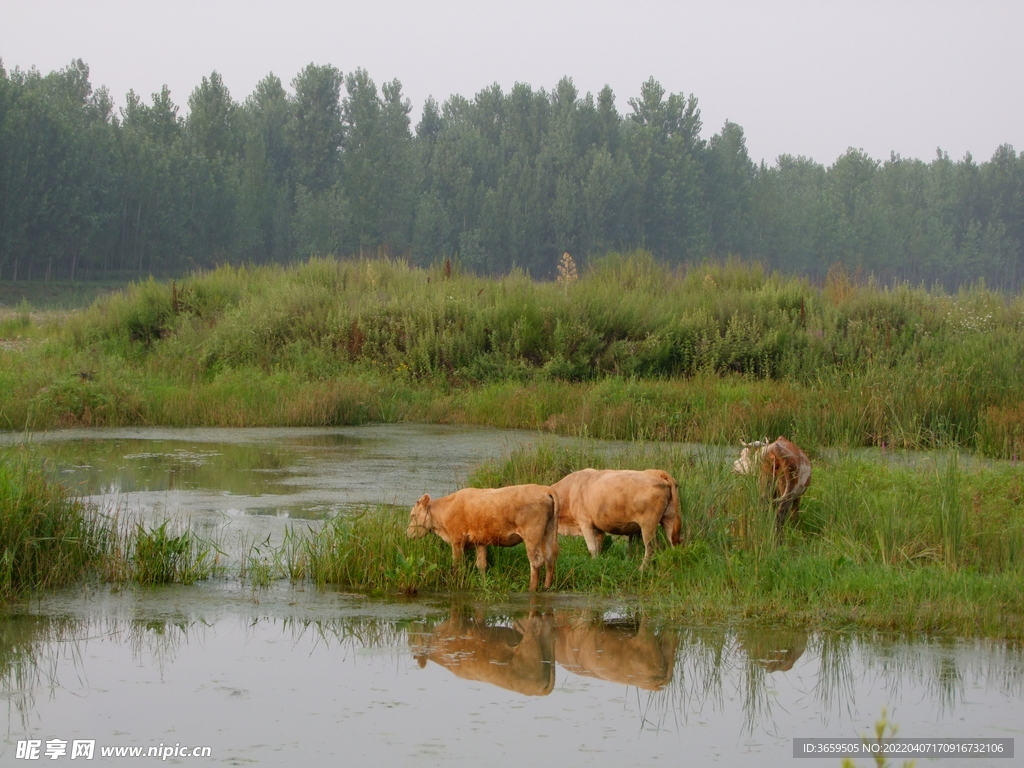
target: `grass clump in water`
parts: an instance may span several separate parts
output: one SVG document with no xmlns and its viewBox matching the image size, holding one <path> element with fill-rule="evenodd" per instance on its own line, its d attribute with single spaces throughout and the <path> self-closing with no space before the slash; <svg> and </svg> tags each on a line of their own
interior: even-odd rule
<svg viewBox="0 0 1024 768">
<path fill-rule="evenodd" d="M 285 556 L 287 569 L 293 578 L 306 578 L 321 586 L 331 584 L 342 588 L 371 592 L 401 592 L 409 594 L 422 590 L 442 590 L 461 591 L 467 587 L 468 574 L 466 568 L 452 569 L 450 547 L 437 536 L 428 536 L 418 540 L 407 539 L 408 510 L 379 505 L 355 515 L 340 515 L 327 522 L 320 528 L 303 535 L 292 532 L 292 543 Z"/>
<path fill-rule="evenodd" d="M 176 535 L 169 529 L 170 521 L 166 520 L 157 527 L 147 527 L 142 524 L 136 524 L 127 561 L 127 574 L 130 579 L 147 586 L 174 583 L 190 584 L 209 578 L 214 571 L 215 565 L 214 547 L 203 541 L 190 530 L 186 529 Z"/>
<path fill-rule="evenodd" d="M 19 451 L 10 450 L 0 454 L 0 600 L 11 599 L 31 590 L 60 586 L 74 582 L 100 564 L 106 551 L 107 533 L 82 502 L 72 496 L 42 468 L 32 464 Z"/>
</svg>

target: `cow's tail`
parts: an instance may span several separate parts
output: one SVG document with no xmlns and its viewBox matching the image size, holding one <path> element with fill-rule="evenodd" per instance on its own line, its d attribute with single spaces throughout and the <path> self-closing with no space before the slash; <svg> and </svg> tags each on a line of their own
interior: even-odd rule
<svg viewBox="0 0 1024 768">
<path fill-rule="evenodd" d="M 552 501 L 552 509 L 553 513 L 547 524 L 544 537 L 544 546 L 545 556 L 549 567 L 553 568 L 554 564 L 559 552 L 558 539 L 558 535 L 560 508 L 559 497 L 554 491 L 550 491 L 549 495 Z"/>
<path fill-rule="evenodd" d="M 801 456 L 800 459 L 798 479 L 799 488 L 805 489 L 810 485 L 812 470 L 810 461 L 808 460 L 806 456 Z"/>
<path fill-rule="evenodd" d="M 661 524 L 671 545 L 678 545 L 681 540 L 681 522 L 678 484 L 674 477 L 665 471 L 660 471 L 660 474 L 669 487 L 669 498 L 661 518 Z"/>
</svg>

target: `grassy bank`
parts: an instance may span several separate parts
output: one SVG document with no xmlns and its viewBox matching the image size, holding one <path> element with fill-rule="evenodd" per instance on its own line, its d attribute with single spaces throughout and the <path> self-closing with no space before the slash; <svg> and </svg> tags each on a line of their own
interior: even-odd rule
<svg viewBox="0 0 1024 768">
<path fill-rule="evenodd" d="M 1024 482 L 1015 464 L 969 461 L 952 452 L 935 453 L 911 465 L 903 458 L 884 464 L 844 452 L 815 456 L 815 475 L 798 520 L 781 541 L 775 537 L 772 511 L 762 502 L 754 484 L 731 474 L 720 452 L 687 453 L 648 444 L 610 458 L 594 445 L 568 448 L 553 443 L 520 451 L 478 469 L 470 484 L 481 486 L 553 481 L 579 467 L 669 467 L 679 480 L 684 539 L 682 547 L 661 549 L 644 572 L 638 569 L 643 550 L 631 551 L 625 539 L 616 541 L 597 559 L 591 559 L 581 538 L 562 537 L 556 582 L 557 591 L 635 597 L 664 614 L 695 623 L 759 621 L 818 628 L 864 627 L 878 630 L 1024 638 Z M 435 535 L 411 542 L 405 536 L 409 510 L 381 507 L 354 518 L 338 518 L 313 534 L 293 534 L 280 550 L 264 554 L 262 568 L 249 567 L 267 578 L 290 578 L 370 593 L 459 592 L 498 596 L 526 590 L 529 568 L 523 548 L 491 548 L 491 570 L 481 578 L 469 556 L 461 567 L 452 568 L 450 548 Z"/>
<path fill-rule="evenodd" d="M 581 538 L 561 537 L 555 592 L 629 597 L 667 616 L 697 624 L 756 621 L 813 628 L 857 627 L 906 632 L 934 631 L 966 636 L 1024 638 L 1024 480 L 1016 463 L 972 459 L 950 451 L 886 462 L 842 450 L 814 453 L 814 476 L 799 517 L 780 540 L 775 537 L 772 511 L 761 501 L 756 484 L 729 472 L 731 454 L 711 447 L 694 452 L 649 441 L 611 455 L 589 440 L 573 446 L 545 441 L 480 466 L 469 480 L 476 487 L 552 481 L 579 467 L 668 468 L 679 480 L 684 544 L 659 550 L 643 572 L 638 568 L 643 552 L 619 538 L 597 559 L 591 559 Z M 277 579 L 372 594 L 460 593 L 486 599 L 526 590 L 530 571 L 523 547 L 491 548 L 491 570 L 481 577 L 469 555 L 461 567 L 452 567 L 450 548 L 435 535 L 412 541 L 405 536 L 409 510 L 382 506 L 313 526 L 294 524 L 280 546 L 255 542 L 238 562 L 225 562 L 216 545 L 169 523 L 149 527 L 119 516 L 103 517 L 80 505 L 44 474 L 8 457 L 1 466 L 5 577 L 3 599 L 84 579 L 137 584 L 193 583 L 215 574 L 240 579 L 255 591 Z"/>
<path fill-rule="evenodd" d="M 881 287 L 836 271 L 822 287 L 731 262 L 672 272 L 638 252 L 595 261 L 574 280 L 538 284 L 519 274 L 489 280 L 445 269 L 419 270 L 399 261 L 318 259 L 291 267 L 225 268 L 176 282 L 146 282 L 98 299 L 82 312 L 37 315 L 27 306 L 0 316 L 0 426 L 14 430 L 86 425 L 316 426 L 405 421 L 477 424 L 637 441 L 620 466 L 668 468 L 680 481 L 685 545 L 661 552 L 643 574 L 622 541 L 592 562 L 580 540 L 565 540 L 558 566 L 558 590 L 633 595 L 693 620 L 746 619 L 1024 637 L 1024 492 L 1016 459 L 1024 454 L 1024 301 L 977 287 L 954 295 L 912 286 Z M 404 538 L 407 511 L 382 508 L 308 532 L 296 528 L 281 548 L 254 547 L 236 573 L 255 587 L 281 577 L 369 592 L 456 591 L 501 594 L 524 589 L 528 571 L 522 547 L 494 552 L 495 569 L 482 580 L 472 567 L 452 570 L 449 549 L 434 536 L 414 543 Z M 5 527 L 5 594 L 67 582 L 89 571 L 116 582 L 195 581 L 221 568 L 216 547 L 182 530 L 92 519 L 80 508 L 58 526 L 61 515 L 29 467 L 5 460 L 0 478 L 11 499 L 39 498 L 28 506 L 55 510 Z M 811 454 L 816 471 L 800 520 L 782 543 L 773 539 L 771 517 L 752 486 L 740 484 L 714 447 L 699 455 L 666 449 L 663 440 L 734 446 L 738 438 L 789 436 Z M 582 466 L 605 466 L 603 455 L 585 445 L 571 453 L 547 445 L 478 469 L 473 484 L 549 483 Z M 917 466 L 861 461 L 858 446 L 939 450 Z M 1009 459 L 989 465 L 977 457 Z"/>
<path fill-rule="evenodd" d="M 835 271 L 824 286 L 765 273 L 755 266 L 727 263 L 673 272 L 637 252 L 598 259 L 571 282 L 537 283 L 520 274 L 491 279 L 438 269 L 420 271 L 398 261 L 317 259 L 292 267 L 224 268 L 176 282 L 135 284 L 55 323 L 15 312 L 0 324 L 0 425 L 11 430 L 75 425 L 332 425 L 382 421 L 470 423 L 632 439 L 732 442 L 741 437 L 788 435 L 809 447 L 875 445 L 923 448 L 952 445 L 1004 458 L 1024 454 L 1024 368 L 1024 302 L 978 287 L 955 295 L 909 286 L 886 288 Z"/>
</svg>

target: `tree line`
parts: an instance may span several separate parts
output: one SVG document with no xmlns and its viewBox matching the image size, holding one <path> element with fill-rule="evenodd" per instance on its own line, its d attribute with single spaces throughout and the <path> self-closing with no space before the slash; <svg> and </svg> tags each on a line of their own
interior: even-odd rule
<svg viewBox="0 0 1024 768">
<path fill-rule="evenodd" d="M 146 101 L 132 91 L 118 110 L 106 89 L 91 87 L 88 66 L 78 60 L 51 74 L 0 67 L 0 280 L 111 278 L 169 276 L 228 263 L 287 262 L 315 255 L 391 255 L 425 266 L 451 257 L 476 272 L 496 274 L 520 267 L 536 277 L 551 277 L 564 251 L 583 261 L 590 255 L 644 247 L 669 265 L 735 256 L 820 279 L 836 264 L 887 279 L 955 286 L 983 278 L 991 285 L 1016 290 L 1024 280 L 1024 156 L 1005 144 L 980 165 L 969 155 L 956 162 L 940 151 L 930 162 L 893 156 L 882 162 L 852 148 L 827 167 L 805 157 L 781 156 L 771 165 L 750 160 L 742 127 L 730 121 L 706 140 L 696 97 L 669 93 L 651 77 L 620 115 L 611 88 L 581 95 L 567 76 L 550 91 L 518 83 L 506 92 L 495 84 L 470 98 L 427 99 L 416 126 L 398 80 L 377 85 L 363 68 L 346 73 L 330 65 L 309 64 L 286 87 L 276 75 L 268 74 L 242 103 L 234 100 L 217 71 L 204 78 L 189 96 L 186 118 L 166 87 Z"/>
</svg>

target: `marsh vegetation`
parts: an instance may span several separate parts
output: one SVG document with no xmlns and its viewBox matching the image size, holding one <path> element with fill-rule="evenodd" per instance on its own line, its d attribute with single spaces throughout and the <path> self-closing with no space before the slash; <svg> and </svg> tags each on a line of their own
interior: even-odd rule
<svg viewBox="0 0 1024 768">
<path fill-rule="evenodd" d="M 704 617 L 742 616 L 825 623 L 1020 636 L 1024 493 L 1017 462 L 1024 446 L 1022 301 L 978 286 L 955 294 L 905 285 L 885 287 L 835 269 L 822 286 L 733 262 L 674 271 L 643 252 L 608 256 L 554 282 L 538 283 L 519 273 L 489 280 L 441 265 L 421 270 L 401 261 L 316 259 L 291 267 L 225 267 L 177 281 L 137 283 L 57 322 L 18 313 L 4 320 L 0 367 L 0 418 L 12 429 L 113 425 L 316 426 L 409 421 L 521 428 L 582 438 L 578 450 L 542 443 L 479 467 L 469 482 L 479 486 L 552 481 L 582 466 L 668 469 L 680 482 L 685 544 L 659 552 L 653 568 L 642 574 L 623 543 L 591 562 L 581 542 L 567 540 L 560 556 L 558 590 L 629 593 Z M 253 550 L 243 573 L 256 584 L 284 577 L 366 591 L 516 591 L 524 569 L 518 550 L 494 553 L 498 566 L 486 578 L 448 567 L 442 544 L 404 539 L 405 510 L 379 507 Z M 731 475 L 723 449 L 745 438 L 787 435 L 810 454 L 816 470 L 797 525 L 778 542 L 757 491 Z M 626 438 L 636 447 L 611 463 L 585 445 L 594 438 Z M 918 465 L 866 460 L 857 451 L 931 450 Z M 171 554 L 182 531 L 166 531 L 149 550 Z M 663 445 L 669 441 L 711 445 L 704 453 L 682 453 Z M 194 549 L 202 573 L 209 562 Z"/>
<path fill-rule="evenodd" d="M 1024 412 L 1021 408 L 1024 302 L 978 286 L 955 294 L 904 285 L 883 287 L 836 269 L 822 287 L 737 262 L 674 270 L 641 252 L 598 259 L 572 281 L 540 283 L 519 272 L 491 280 L 439 267 L 420 270 L 400 261 L 315 259 L 294 267 L 223 268 L 178 281 L 138 283 L 56 323 L 15 314 L 0 327 L 0 420 L 9 430 L 81 425 L 317 426 L 404 421 L 476 424 L 606 438 L 720 443 L 785 434 L 807 449 L 822 446 L 955 447 L 1009 459 L 1024 452 Z"/>
</svg>

